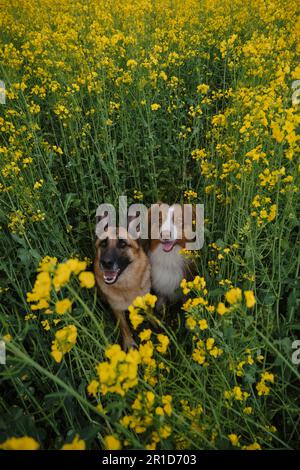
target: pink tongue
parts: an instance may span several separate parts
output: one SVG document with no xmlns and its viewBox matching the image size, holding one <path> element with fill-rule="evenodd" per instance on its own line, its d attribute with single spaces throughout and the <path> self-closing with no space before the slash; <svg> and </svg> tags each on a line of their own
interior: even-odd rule
<svg viewBox="0 0 300 470">
<path fill-rule="evenodd" d="M 171 251 L 174 245 L 174 241 L 170 241 L 168 242 L 164 242 L 162 245 L 163 251 L 167 252 Z"/>
<path fill-rule="evenodd" d="M 118 273 L 118 271 L 104 271 L 103 274 L 104 280 L 106 283 L 110 283 L 114 282 L 117 277 Z"/>
<path fill-rule="evenodd" d="M 104 276 L 107 277 L 114 277 L 117 273 L 117 271 L 104 271 Z"/>
</svg>

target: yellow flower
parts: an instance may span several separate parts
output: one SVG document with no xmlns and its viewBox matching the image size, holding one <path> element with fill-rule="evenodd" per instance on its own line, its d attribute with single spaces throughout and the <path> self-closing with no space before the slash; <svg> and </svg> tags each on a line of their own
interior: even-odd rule
<svg viewBox="0 0 300 470">
<path fill-rule="evenodd" d="M 188 287 L 188 283 L 186 279 L 183 279 L 180 284 L 180 286 L 182 289 L 184 295 L 187 295 L 190 291 L 190 289 Z"/>
<path fill-rule="evenodd" d="M 201 319 L 200 321 L 199 319 L 198 325 L 199 323 L 199 328 L 202 330 L 208 329 L 208 325 L 206 319 Z"/>
<path fill-rule="evenodd" d="M 213 126 L 225 126 L 226 122 L 226 118 L 224 114 L 215 114 L 217 115 L 213 116 L 211 121 Z"/>
<path fill-rule="evenodd" d="M 32 302 L 39 302 L 36 304 L 31 306 L 31 309 L 34 310 L 45 308 L 49 306 L 48 300 L 50 299 L 51 283 L 51 278 L 49 272 L 40 272 L 37 276 L 32 292 L 27 293 L 27 302 L 31 303 Z"/>
<path fill-rule="evenodd" d="M 140 200 L 144 198 L 142 197 L 144 197 L 142 192 L 138 190 L 134 190 L 133 198 L 137 200 Z"/>
<path fill-rule="evenodd" d="M 172 412 L 172 408 L 171 404 L 172 400 L 172 396 L 170 395 L 166 395 L 162 397 L 162 402 L 164 406 L 163 408 L 165 413 L 169 416 L 171 416 Z"/>
<path fill-rule="evenodd" d="M 139 350 L 140 356 L 142 363 L 146 364 L 146 365 L 151 363 L 151 359 L 153 355 L 154 350 L 152 341 L 149 341 L 144 344 L 140 345 Z"/>
<path fill-rule="evenodd" d="M 230 311 L 230 309 L 226 307 L 224 303 L 223 302 L 219 302 L 217 308 L 217 312 L 219 315 L 223 315 L 228 312 Z"/>
<path fill-rule="evenodd" d="M 95 284 L 95 278 L 93 273 L 92 272 L 84 271 L 79 274 L 79 276 L 80 286 L 83 287 L 89 288 L 93 288 Z"/>
<path fill-rule="evenodd" d="M 196 326 L 197 323 L 196 322 L 190 315 L 186 320 L 186 324 L 187 328 L 191 329 L 189 330 L 194 330 Z"/>
<path fill-rule="evenodd" d="M 53 284 L 55 288 L 57 291 L 62 287 L 69 281 L 71 274 L 71 270 L 69 266 L 65 263 L 63 263 L 59 265 L 58 266 L 53 279 Z"/>
<path fill-rule="evenodd" d="M 168 346 L 170 341 L 168 337 L 167 336 L 162 334 L 158 334 L 157 337 L 158 340 L 160 344 L 157 348 L 156 347 L 157 351 L 163 354 L 166 353 L 167 349 Z"/>
<path fill-rule="evenodd" d="M 261 445 L 256 442 L 254 442 L 254 443 L 247 446 L 243 446 L 242 450 L 261 450 Z"/>
<path fill-rule="evenodd" d="M 12 336 L 9 334 L 7 334 L 3 336 L 3 340 L 6 342 L 10 342 L 12 340 Z"/>
<path fill-rule="evenodd" d="M 57 259 L 58 258 L 54 257 L 47 256 L 43 258 L 39 265 L 38 271 L 50 272 L 53 272 L 57 263 Z"/>
<path fill-rule="evenodd" d="M 127 353 L 121 350 L 121 347 L 117 344 L 107 347 L 105 354 L 109 361 L 104 361 L 98 364 L 97 369 L 98 378 L 100 386 L 100 392 L 104 395 L 109 392 L 118 394 L 124 396 L 127 391 L 138 383 L 138 365 L 140 364 L 141 360 L 140 352 L 136 350 L 132 349 Z M 97 389 L 97 385 L 96 381 L 92 381 L 89 386 L 88 392 L 92 394 L 96 393 Z"/>
<path fill-rule="evenodd" d="M 75 325 L 69 325 L 57 331 L 55 335 L 55 339 L 52 343 L 51 352 L 52 357 L 54 358 L 56 362 L 60 363 L 64 355 L 71 350 L 76 343 L 77 335 L 77 329 Z"/>
<path fill-rule="evenodd" d="M 151 329 L 145 329 L 139 333 L 139 338 L 140 336 L 141 341 L 146 341 L 150 340 L 152 332 Z"/>
<path fill-rule="evenodd" d="M 61 315 L 65 313 L 66 312 L 71 310 L 72 302 L 67 298 L 64 299 L 56 302 L 56 312 Z"/>
<path fill-rule="evenodd" d="M 273 374 L 268 372 L 265 372 L 261 374 L 261 379 L 264 381 L 268 381 L 272 383 L 274 383 L 274 376 Z"/>
<path fill-rule="evenodd" d="M 215 347 L 208 353 L 212 356 L 216 358 L 222 355 L 223 354 L 223 350 L 219 348 Z"/>
<path fill-rule="evenodd" d="M 163 71 L 162 70 L 159 74 L 159 77 L 163 79 L 165 82 L 168 78 L 167 74 Z"/>
<path fill-rule="evenodd" d="M 230 441 L 233 446 L 237 446 L 241 445 L 239 443 L 239 437 L 235 434 L 229 434 L 228 437 Z"/>
<path fill-rule="evenodd" d="M 161 105 L 156 103 L 152 103 L 154 104 L 151 104 L 151 109 L 152 111 L 156 111 L 160 109 L 161 107 Z"/>
<path fill-rule="evenodd" d="M 162 439 L 166 439 L 167 438 L 171 435 L 172 431 L 172 428 L 170 426 L 166 425 L 159 427 L 159 434 Z"/>
<path fill-rule="evenodd" d="M 153 309 L 155 305 L 157 300 L 156 296 L 149 293 L 147 293 L 144 297 L 140 296 L 136 297 L 133 302 L 128 308 L 129 313 L 129 317 L 134 329 L 137 329 L 140 324 L 144 321 L 144 317 L 143 316 L 139 314 L 139 309 L 147 312 L 150 309 L 148 308 Z"/>
<path fill-rule="evenodd" d="M 78 435 L 76 435 L 71 443 L 68 444 L 64 444 L 61 450 L 84 450 L 86 449 L 86 445 L 84 441 L 85 440 L 80 439 Z"/>
<path fill-rule="evenodd" d="M 5 450 L 37 450 L 39 447 L 39 443 L 32 438 L 27 436 L 23 437 L 13 437 L 0 444 L 0 449 Z"/>
<path fill-rule="evenodd" d="M 224 395 L 225 399 L 229 400 L 233 398 L 238 401 L 245 401 L 250 396 L 248 392 L 243 392 L 239 386 L 236 386 L 231 390 L 224 391 Z"/>
<path fill-rule="evenodd" d="M 45 330 L 45 331 L 49 331 L 50 329 L 50 325 L 48 320 L 43 320 L 45 321 L 41 321 L 41 323 L 43 327 Z"/>
<path fill-rule="evenodd" d="M 126 67 L 131 67 L 133 68 L 137 66 L 137 62 L 133 59 L 129 59 L 126 64 L 128 66 Z"/>
<path fill-rule="evenodd" d="M 208 338 L 206 342 L 206 348 L 208 351 L 212 349 L 214 345 L 215 341 L 215 339 L 213 338 Z"/>
<path fill-rule="evenodd" d="M 197 86 L 197 91 L 198 93 L 207 94 L 208 90 L 209 90 L 209 86 L 205 84 L 201 84 Z"/>
<path fill-rule="evenodd" d="M 85 270 L 87 266 L 87 265 L 86 261 L 80 261 L 76 258 L 72 259 L 67 260 L 65 264 L 69 267 L 74 274 L 78 275 L 80 272 Z"/>
<path fill-rule="evenodd" d="M 205 354 L 202 350 L 196 349 L 195 349 L 192 354 L 193 359 L 198 363 L 201 365 L 205 363 Z"/>
<path fill-rule="evenodd" d="M 252 407 L 248 406 L 250 407 L 245 407 L 243 410 L 244 413 L 249 415 L 252 414 Z"/>
<path fill-rule="evenodd" d="M 265 372 L 261 374 L 261 380 L 256 384 L 256 388 L 259 396 L 266 395 L 268 395 L 270 391 L 270 387 L 264 382 L 267 382 L 274 383 L 274 375 L 268 372 Z"/>
<path fill-rule="evenodd" d="M 139 325 L 143 323 L 144 319 L 144 317 L 138 313 L 138 311 L 134 306 L 130 305 L 128 308 L 129 316 L 130 321 L 134 329 L 137 329 Z"/>
<path fill-rule="evenodd" d="M 197 193 L 195 191 L 191 190 L 186 190 L 184 193 L 184 197 L 188 199 L 192 199 L 197 198 Z"/>
<path fill-rule="evenodd" d="M 33 189 L 40 189 L 38 188 L 42 187 L 44 180 L 42 179 L 41 178 L 38 182 L 37 180 L 33 187 Z"/>
<path fill-rule="evenodd" d="M 247 290 L 248 291 L 244 291 L 245 301 L 246 299 L 246 304 L 247 308 L 251 308 L 255 305 L 256 301 L 253 291 Z"/>
<path fill-rule="evenodd" d="M 231 288 L 225 295 L 225 297 L 228 303 L 232 305 L 237 303 L 241 301 L 242 299 L 242 292 L 240 288 Z"/>
<path fill-rule="evenodd" d="M 123 447 L 121 447 L 121 443 L 119 439 L 112 435 L 107 435 L 104 439 L 106 449 L 109 450 L 119 450 Z"/>
<path fill-rule="evenodd" d="M 157 298 L 156 296 L 149 293 L 147 293 L 144 297 L 140 296 L 136 297 L 133 302 L 132 305 L 137 308 L 144 310 L 147 310 L 147 306 L 148 307 L 154 308 Z"/>
<path fill-rule="evenodd" d="M 93 396 L 96 397 L 99 387 L 99 382 L 95 380 L 92 380 L 89 384 L 87 388 L 87 390 L 88 394 Z"/>
</svg>

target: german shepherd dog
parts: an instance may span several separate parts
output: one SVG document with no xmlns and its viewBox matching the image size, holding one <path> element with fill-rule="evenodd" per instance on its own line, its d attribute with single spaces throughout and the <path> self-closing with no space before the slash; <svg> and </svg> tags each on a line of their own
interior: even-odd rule
<svg viewBox="0 0 300 470">
<path fill-rule="evenodd" d="M 108 302 L 119 325 L 122 337 L 123 350 L 127 350 L 136 346 L 132 333 L 126 319 L 125 312 L 137 296 L 143 296 L 150 291 L 151 286 L 150 275 L 150 262 L 141 245 L 140 240 L 134 240 L 125 228 L 121 227 L 116 229 L 110 227 L 100 235 L 100 239 L 97 235 L 96 248 L 96 254 L 94 264 L 94 271 L 97 286 L 101 296 Z"/>
</svg>

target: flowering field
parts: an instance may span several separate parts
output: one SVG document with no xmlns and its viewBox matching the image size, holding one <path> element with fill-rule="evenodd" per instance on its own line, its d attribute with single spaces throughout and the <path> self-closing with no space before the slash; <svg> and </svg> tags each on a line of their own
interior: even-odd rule
<svg viewBox="0 0 300 470">
<path fill-rule="evenodd" d="M 300 205 L 299 106 L 294 98 L 293 83 L 300 79 L 299 52 L 300 23 L 296 0 L 222 0 L 138 0 L 2 0 L 0 20 L 0 78 L 6 86 L 6 104 L 0 104 L 0 214 L 1 224 L 0 334 L 6 348 L 6 365 L 0 365 L 0 449 L 106 449 L 288 449 L 300 446 L 299 390 L 300 368 L 292 361 L 293 343 L 299 336 L 300 285 L 299 222 Z M 205 244 L 197 254 L 198 274 L 193 282 L 181 281 L 186 299 L 183 306 L 168 311 L 157 332 L 149 322 L 156 300 L 152 295 L 137 299 L 130 309 L 130 321 L 140 348 L 124 353 L 118 345 L 118 330 L 107 307 L 97 298 L 91 264 L 94 254 L 95 210 L 103 201 L 116 204 L 120 195 L 127 195 L 129 204 L 138 200 L 148 205 L 158 200 L 205 204 Z"/>
</svg>

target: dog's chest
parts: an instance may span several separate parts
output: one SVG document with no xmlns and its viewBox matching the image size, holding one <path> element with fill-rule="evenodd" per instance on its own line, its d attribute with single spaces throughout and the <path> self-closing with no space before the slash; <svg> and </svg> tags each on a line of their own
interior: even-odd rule
<svg viewBox="0 0 300 470">
<path fill-rule="evenodd" d="M 179 252 L 181 248 L 179 246 L 175 246 L 171 252 L 167 253 L 163 251 L 159 244 L 154 251 L 150 251 L 149 255 L 151 264 L 151 268 L 152 288 L 158 293 L 172 300 L 180 296 L 180 293 L 174 291 L 180 287 L 181 280 L 185 277 L 186 265 L 184 257 Z"/>
</svg>

